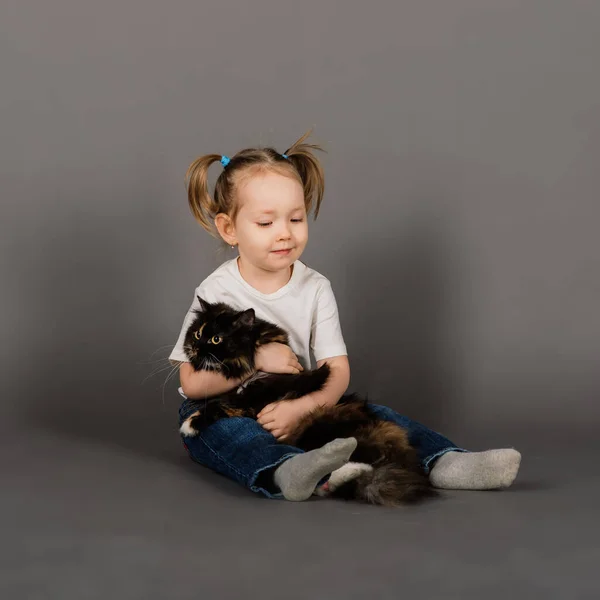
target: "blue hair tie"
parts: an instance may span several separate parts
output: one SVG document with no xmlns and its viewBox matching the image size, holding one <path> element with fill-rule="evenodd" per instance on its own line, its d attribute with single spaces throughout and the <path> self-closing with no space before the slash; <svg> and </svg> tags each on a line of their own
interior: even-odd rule
<svg viewBox="0 0 600 600">
<path fill-rule="evenodd" d="M 282 156 L 284 159 L 288 159 L 288 155 L 284 154 L 282 154 Z"/>
<path fill-rule="evenodd" d="M 224 155 L 223 154 L 220 161 L 224 168 L 230 163 L 230 158 Z"/>
</svg>

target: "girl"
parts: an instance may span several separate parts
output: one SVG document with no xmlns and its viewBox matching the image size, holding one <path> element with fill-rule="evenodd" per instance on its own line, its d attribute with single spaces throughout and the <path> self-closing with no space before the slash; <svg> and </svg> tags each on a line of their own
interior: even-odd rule
<svg viewBox="0 0 600 600">
<path fill-rule="evenodd" d="M 188 199 L 193 215 L 205 229 L 238 250 L 237 258 L 225 262 L 196 288 L 193 301 L 169 360 L 180 367 L 180 394 L 185 398 L 179 410 L 180 424 L 197 409 L 195 401 L 227 391 L 243 383 L 239 380 L 228 380 L 219 373 L 194 371 L 188 361 L 183 346 L 185 334 L 194 316 L 191 310 L 200 308 L 197 295 L 209 302 L 224 302 L 239 310 L 254 308 L 257 316 L 280 325 L 289 333 L 291 347 L 275 343 L 261 347 L 256 356 L 256 370 L 273 373 L 296 373 L 311 366 L 310 354 L 311 349 L 318 367 L 327 362 L 331 368 L 331 375 L 324 390 L 296 400 L 271 404 L 260 413 L 257 421 L 240 417 L 222 419 L 207 427 L 198 436 L 182 438 L 192 459 L 268 497 L 304 501 L 337 470 L 347 463 L 356 446 L 355 438 L 339 439 L 308 453 L 284 443 L 302 416 L 318 405 L 335 404 L 346 391 L 350 378 L 349 362 L 339 320 L 336 301 L 329 280 L 299 261 L 308 241 L 307 219 L 312 210 L 317 218 L 324 191 L 324 173 L 314 151 L 320 147 L 306 143 L 307 133 L 282 154 L 271 148 L 242 150 L 231 158 L 215 154 L 199 157 L 188 169 Z M 521 457 L 515 449 L 502 449 L 473 453 L 460 448 L 444 437 L 386 407 L 372 404 L 371 408 L 380 418 L 395 422 L 406 429 L 434 486 L 449 489 L 489 489 L 507 487 L 515 480 Z M 213 197 L 208 191 L 207 168 L 219 161 L 224 168 L 216 182 Z"/>
</svg>

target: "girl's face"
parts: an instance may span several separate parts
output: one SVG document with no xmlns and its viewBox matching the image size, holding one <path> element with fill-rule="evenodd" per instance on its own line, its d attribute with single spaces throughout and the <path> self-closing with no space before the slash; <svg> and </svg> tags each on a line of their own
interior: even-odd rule
<svg viewBox="0 0 600 600">
<path fill-rule="evenodd" d="M 297 180 L 272 172 L 265 172 L 251 177 L 237 189 L 237 200 L 240 206 L 234 225 L 234 235 L 238 244 L 241 258 L 259 269 L 275 272 L 288 268 L 303 252 L 308 240 L 308 229 L 303 188 Z"/>
</svg>

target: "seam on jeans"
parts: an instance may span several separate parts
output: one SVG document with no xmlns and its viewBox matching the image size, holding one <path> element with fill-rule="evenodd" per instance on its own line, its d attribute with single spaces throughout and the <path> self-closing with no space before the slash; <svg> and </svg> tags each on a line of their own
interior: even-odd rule
<svg viewBox="0 0 600 600">
<path fill-rule="evenodd" d="M 288 453 L 282 457 L 275 463 L 264 467 L 255 473 L 255 475 L 252 480 L 248 482 L 248 486 L 252 491 L 256 492 L 260 492 L 264 493 L 267 497 L 275 499 L 279 499 L 284 498 L 282 491 L 276 492 L 272 492 L 263 487 L 257 486 L 255 485 L 256 481 L 262 472 L 272 468 L 278 467 L 284 462 L 290 458 L 297 455 L 299 453 Z"/>
<path fill-rule="evenodd" d="M 266 466 L 256 471 L 256 475 L 252 481 L 249 485 L 251 485 L 255 482 L 258 477 L 262 472 L 272 468 L 280 466 L 284 462 L 290 458 L 297 455 L 303 452 L 295 453 L 292 452 L 284 455 L 274 463 Z"/>
<path fill-rule="evenodd" d="M 247 479 L 246 478 L 243 473 L 237 469 L 226 460 L 216 451 L 203 439 L 201 435 L 197 437 L 213 455 L 221 462 L 222 462 L 239 476 L 243 479 Z"/>
<path fill-rule="evenodd" d="M 233 471 L 244 479 L 248 479 L 245 475 L 233 466 L 208 444 L 201 435 L 197 437 L 205 446 L 218 460 L 222 462 L 226 465 Z M 265 470 L 272 468 L 279 465 L 286 460 L 299 453 L 288 453 L 282 457 L 276 462 L 274 464 L 268 465 L 257 471 L 257 476 Z M 249 485 L 251 485 L 255 481 L 257 477 L 255 477 Z"/>
<path fill-rule="evenodd" d="M 450 447 L 439 451 L 434 454 L 429 456 L 422 461 L 423 466 L 427 475 L 431 471 L 429 466 L 433 460 L 438 458 L 448 452 L 469 452 L 469 451 L 461 448 L 455 447 Z"/>
</svg>

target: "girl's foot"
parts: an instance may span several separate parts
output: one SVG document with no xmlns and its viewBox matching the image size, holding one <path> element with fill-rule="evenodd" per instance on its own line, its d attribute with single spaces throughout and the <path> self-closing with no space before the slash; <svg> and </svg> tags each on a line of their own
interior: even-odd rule
<svg viewBox="0 0 600 600">
<path fill-rule="evenodd" d="M 431 483 L 434 487 L 446 489 L 478 490 L 486 490 L 510 487 L 517 475 L 521 460 L 521 454 L 513 449 L 494 449 L 482 452 L 462 452 L 450 451 L 438 458 L 429 475 Z"/>
<path fill-rule="evenodd" d="M 277 468 L 274 474 L 274 481 L 281 491 L 285 499 L 296 501 L 306 500 L 311 496 L 320 480 L 327 475 L 338 469 L 347 462 L 357 446 L 357 440 L 353 437 L 336 439 L 320 448 L 308 452 L 295 455 L 284 462 Z"/>
</svg>

